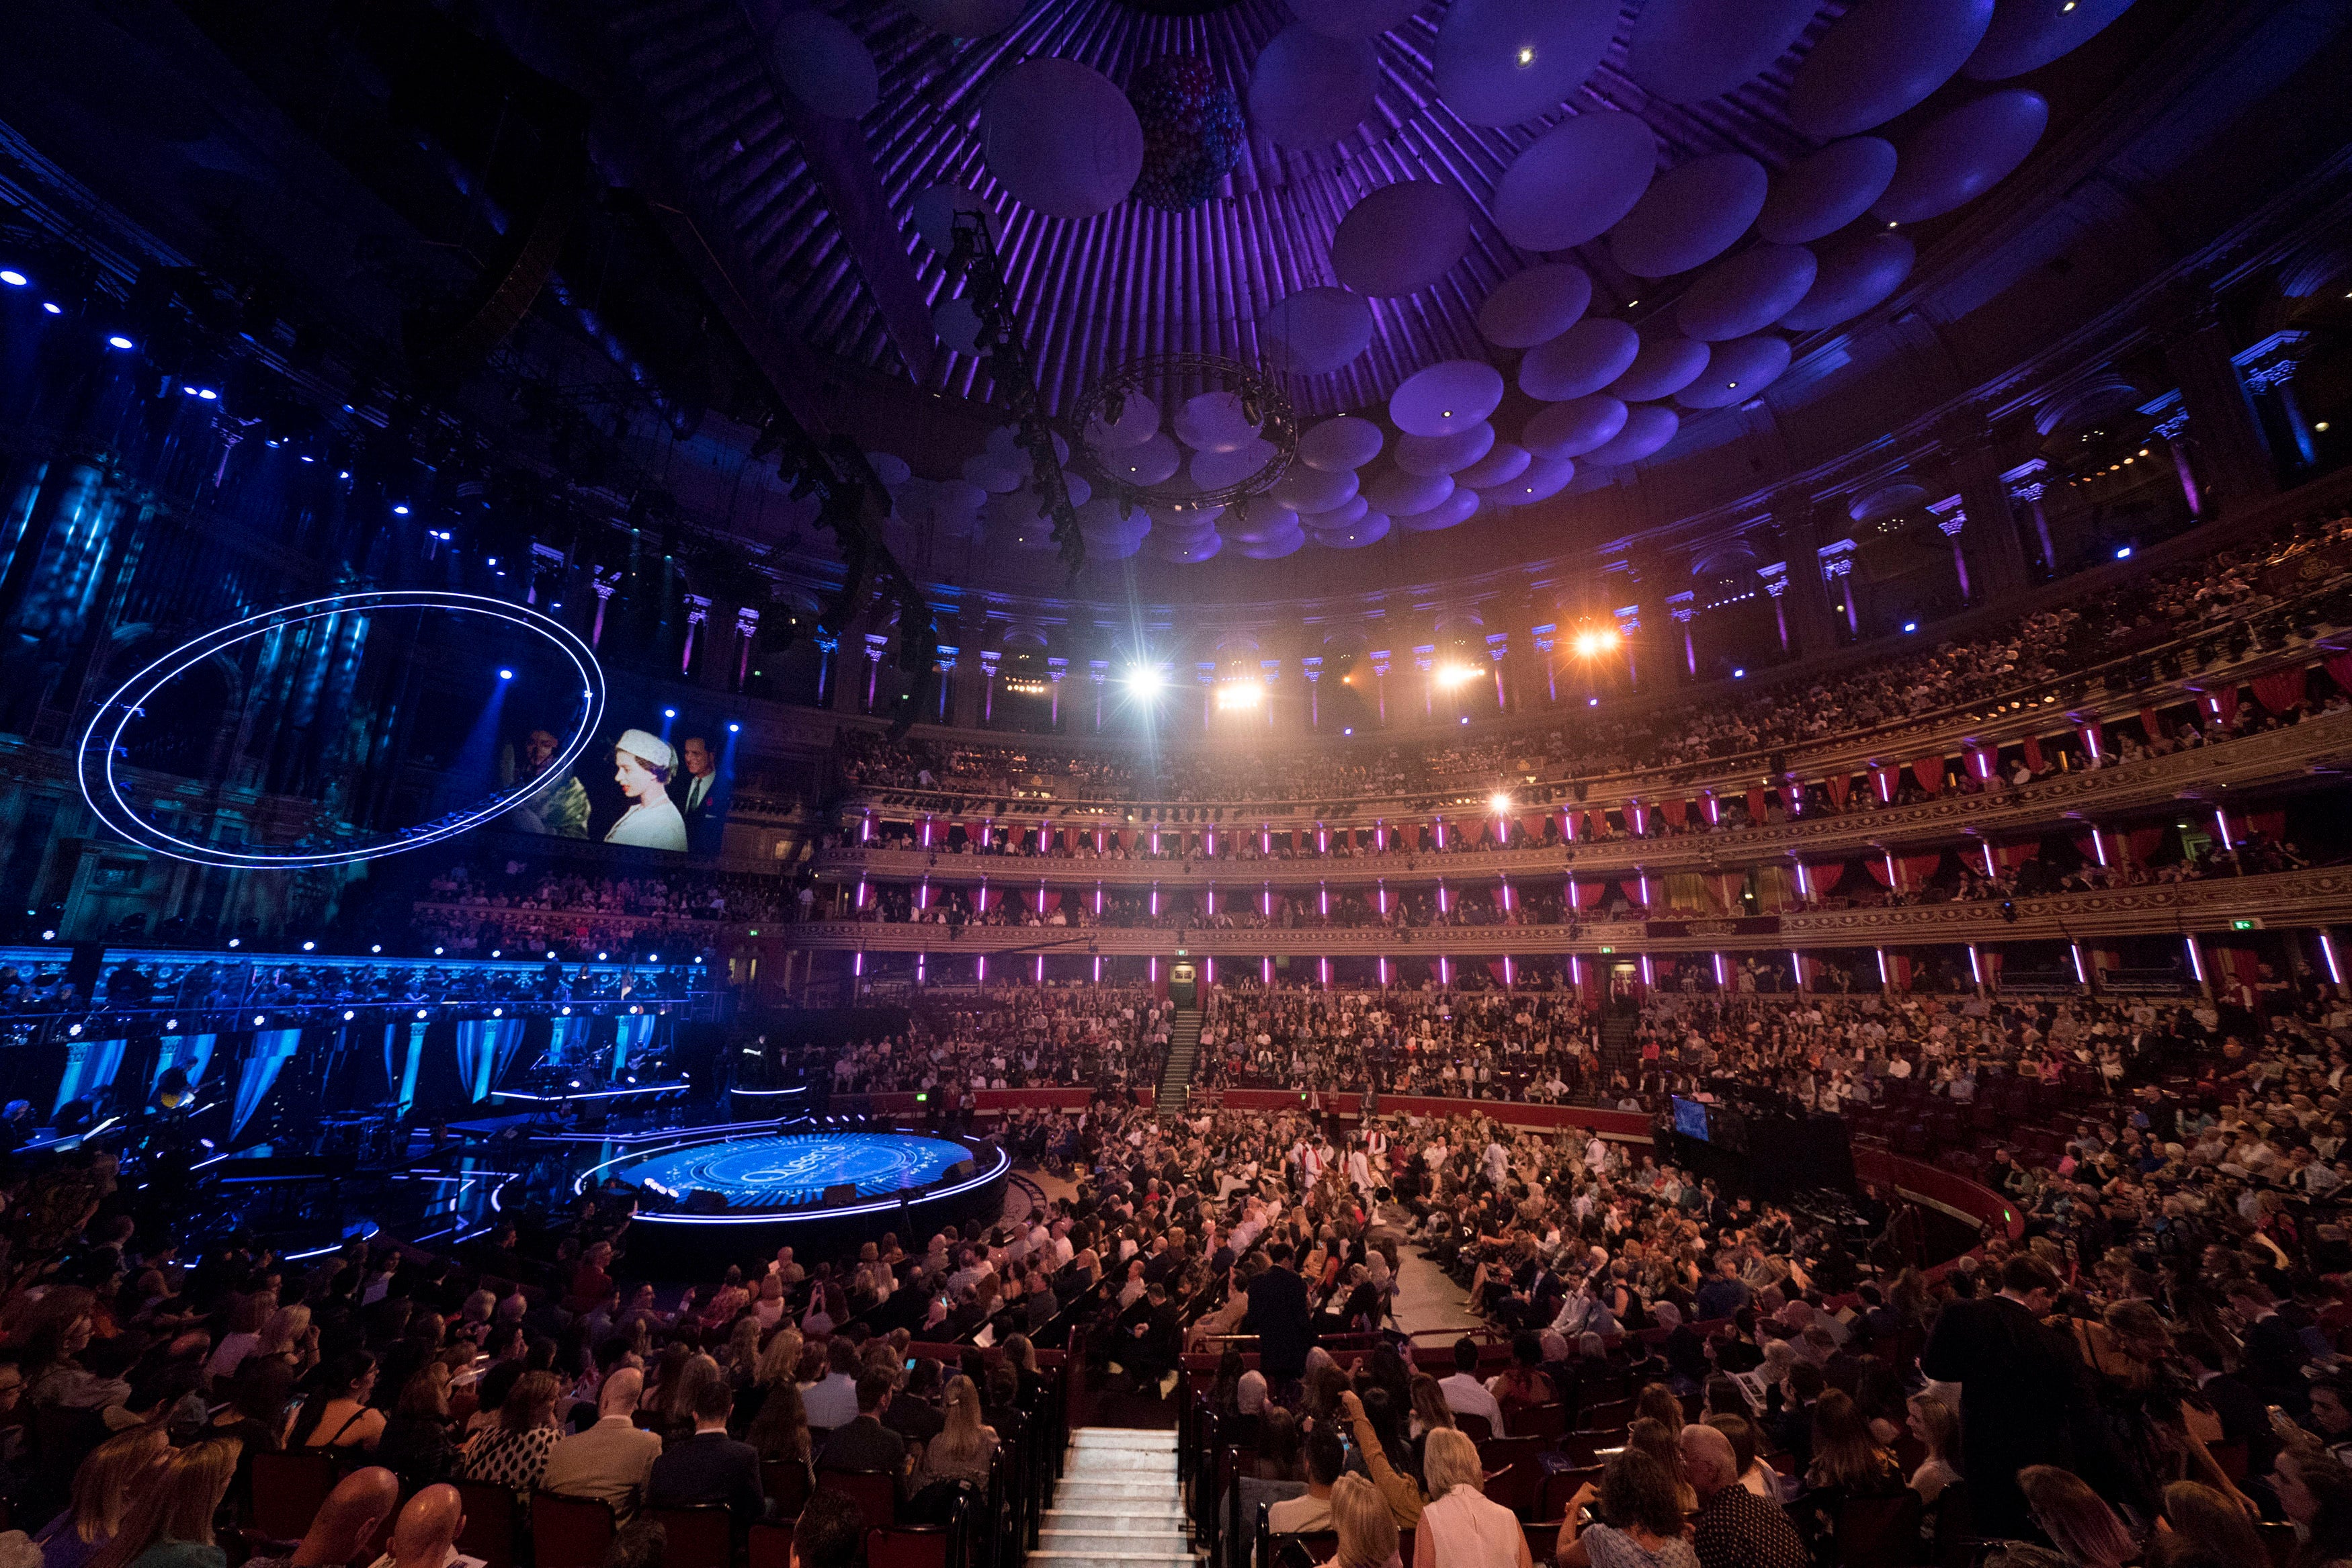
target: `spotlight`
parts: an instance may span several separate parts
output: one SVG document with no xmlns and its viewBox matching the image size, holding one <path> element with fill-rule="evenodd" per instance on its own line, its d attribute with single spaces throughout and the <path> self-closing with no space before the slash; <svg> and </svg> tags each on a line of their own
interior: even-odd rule
<svg viewBox="0 0 2352 1568">
<path fill-rule="evenodd" d="M 132 350 L 135 346 L 132 340 L 120 334 L 109 335 L 106 340 L 109 346 L 116 350 Z"/>
<path fill-rule="evenodd" d="M 1745 673 L 1744 667 L 1735 667 L 1732 673 L 1733 678 L 1738 679 L 1744 678 Z"/>
<path fill-rule="evenodd" d="M 71 1035 L 78 1036 L 83 1031 L 83 1024 L 77 1022 L 69 1025 L 68 1032 Z"/>
<path fill-rule="evenodd" d="M 491 956 L 494 960 L 502 957 L 502 949 L 494 949 Z"/>
<path fill-rule="evenodd" d="M 164 1027 L 167 1030 L 177 1030 L 179 1026 L 179 1020 L 175 1018 L 166 1019 Z"/>
<path fill-rule="evenodd" d="M 227 948 L 234 949 L 241 947 L 241 938 L 233 937 L 226 944 Z"/>
<path fill-rule="evenodd" d="M 393 514 L 396 516 L 410 516 L 411 508 L 404 503 L 395 503 L 391 509 Z"/>
<path fill-rule="evenodd" d="M 495 1019 L 502 1016 L 502 1008 L 493 1008 L 491 1016 Z"/>
<path fill-rule="evenodd" d="M 1494 812 L 1498 815 L 1507 814 L 1513 803 L 1510 795 L 1507 792 L 1498 791 L 1490 796 L 1489 804 Z"/>
<path fill-rule="evenodd" d="M 356 1018 L 355 1010 L 350 1009 L 346 1009 L 342 1015 L 345 1021 L 351 1021 Z"/>
<path fill-rule="evenodd" d="M 54 941 L 57 937 L 57 933 L 55 929 L 44 929 L 41 935 L 44 941 Z"/>
<path fill-rule="evenodd" d="M 24 287 L 29 282 L 26 275 L 14 269 L 0 269 L 0 284 L 5 284 L 10 287 Z"/>
<path fill-rule="evenodd" d="M 1158 691 L 1163 684 L 1163 676 L 1158 667 L 1138 664 L 1129 667 L 1124 677 L 1124 684 L 1134 693 L 1147 695 Z"/>
<path fill-rule="evenodd" d="M 61 306 L 53 301 L 43 301 L 41 308 L 44 312 L 55 316 L 62 315 L 63 309 Z"/>
<path fill-rule="evenodd" d="M 267 1021 L 264 1014 L 256 1014 L 253 1018 L 253 1023 L 257 1028 L 261 1026 Z"/>
<path fill-rule="evenodd" d="M 677 716 L 677 710 L 674 708 L 665 708 L 663 716 L 674 719 Z"/>
<path fill-rule="evenodd" d="M 1469 716 L 1464 715 L 1460 716 L 1459 724 L 1465 726 L 1470 722 Z"/>
<path fill-rule="evenodd" d="M 420 1019 L 426 1018 L 428 1009 L 425 1008 L 420 1008 L 415 1010 L 415 1016 Z"/>
<path fill-rule="evenodd" d="M 499 678 L 502 681 L 509 681 L 514 678 L 514 672 L 509 668 L 501 668 L 499 672 Z"/>
<path fill-rule="evenodd" d="M 555 950 L 548 950 L 544 956 L 549 960 L 554 960 L 557 956 Z"/>
<path fill-rule="evenodd" d="M 1353 730 L 1351 727 L 1343 727 L 1343 736 L 1348 737 L 1352 737 Z"/>
<path fill-rule="evenodd" d="M 609 954 L 601 950 L 597 956 L 599 961 L 604 961 L 608 959 Z"/>
<path fill-rule="evenodd" d="M 740 722 L 730 722 L 728 727 L 730 733 L 740 733 Z"/>
<path fill-rule="evenodd" d="M 434 949 L 434 956 L 443 956 L 445 951 L 444 947 L 440 946 L 436 946 Z"/>
<path fill-rule="evenodd" d="M 383 950 L 381 944 L 375 944 L 371 946 L 371 952 L 373 954 L 381 954 Z"/>
<path fill-rule="evenodd" d="M 648 955 L 648 961 L 653 962 L 658 962 L 658 953 L 653 953 Z"/>
<path fill-rule="evenodd" d="M 310 952 L 315 950 L 316 945 L 314 940 L 307 939 L 301 944 L 302 951 Z"/>
<path fill-rule="evenodd" d="M 1906 633 L 1916 632 L 1916 622 L 1906 622 L 1901 629 Z"/>
<path fill-rule="evenodd" d="M 1595 696 L 1588 697 L 1588 706 L 1596 707 L 1599 706 L 1599 699 Z"/>
<path fill-rule="evenodd" d="M 2116 559 L 2125 559 L 2129 558 L 2133 552 L 2132 547 L 2126 544 L 2117 547 L 2114 552 Z"/>
</svg>

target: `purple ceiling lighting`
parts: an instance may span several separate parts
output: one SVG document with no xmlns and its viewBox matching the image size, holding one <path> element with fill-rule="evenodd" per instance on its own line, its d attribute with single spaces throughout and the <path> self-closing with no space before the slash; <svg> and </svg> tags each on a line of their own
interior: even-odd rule
<svg viewBox="0 0 2352 1568">
<path fill-rule="evenodd" d="M 1426 528 L 1438 505 L 1402 483 L 1475 470 L 1499 507 L 1565 487 L 1574 472 L 1649 458 L 1693 415 L 1749 401 L 1790 367 L 1791 333 L 1853 320 L 1905 285 L 1916 250 L 1886 228 L 1961 207 L 2011 173 L 2043 141 L 2047 111 L 2032 91 L 1973 88 L 2048 64 L 2107 25 L 2129 0 L 2083 0 L 2063 21 L 2032 0 L 1275 0 L 1164 7 L 1115 0 L 824 0 L 762 32 L 743 0 L 665 0 L 616 25 L 688 174 L 707 183 L 784 331 L 836 360 L 986 402 L 994 393 L 940 242 L 957 212 L 981 212 L 993 229 L 1045 408 L 1066 415 L 1087 384 L 1146 356 L 1185 353 L 1266 367 L 1300 414 L 1299 463 L 1344 483 L 1294 482 L 1296 523 L 1228 534 L 1225 542 L 1278 555 L 1290 537 Z M 1252 432 L 1212 430 L 1181 397 L 1087 434 L 1119 484 L 1197 484 L 1234 469 Z M 1202 560 L 1219 548 L 1197 516 L 1164 538 L 1093 507 L 1086 528 L 1118 552 Z M 1002 498 L 1021 492 L 1029 476 L 993 449 L 971 459 L 960 482 Z M 1371 414 L 1318 436 L 1330 414 Z M 971 507 L 923 502 L 961 521 Z"/>
</svg>

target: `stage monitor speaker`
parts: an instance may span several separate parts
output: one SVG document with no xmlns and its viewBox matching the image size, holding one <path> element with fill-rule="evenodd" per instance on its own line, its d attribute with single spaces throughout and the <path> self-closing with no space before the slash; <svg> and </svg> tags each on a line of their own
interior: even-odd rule
<svg viewBox="0 0 2352 1568">
<path fill-rule="evenodd" d="M 686 1211 L 690 1214 L 703 1215 L 722 1213 L 729 1207 L 725 1195 L 715 1189 L 689 1189 L 685 1205 Z"/>
<path fill-rule="evenodd" d="M 828 1186 L 823 1191 L 821 1201 L 825 1207 L 854 1202 L 858 1196 L 856 1183 L 839 1183 Z"/>
<path fill-rule="evenodd" d="M 959 1182 L 970 1179 L 977 1174 L 976 1161 L 968 1157 L 958 1162 L 948 1168 L 944 1179 L 952 1182 Z"/>
</svg>

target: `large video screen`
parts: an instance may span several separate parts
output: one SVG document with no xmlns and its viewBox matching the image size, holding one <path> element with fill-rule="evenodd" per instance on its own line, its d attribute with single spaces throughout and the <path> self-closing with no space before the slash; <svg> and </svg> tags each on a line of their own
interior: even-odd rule
<svg viewBox="0 0 2352 1568">
<path fill-rule="evenodd" d="M 1704 1102 L 1675 1095 L 1672 1099 L 1674 1125 L 1679 1134 L 1701 1141 L 1709 1141 L 1708 1107 Z"/>
<path fill-rule="evenodd" d="M 549 776 L 561 742 L 550 728 L 531 727 L 514 737 L 502 755 L 500 783 L 507 786 L 541 780 L 500 825 L 529 831 L 680 853 L 719 854 L 731 799 L 733 733 L 723 724 L 703 724 L 666 716 L 645 725 L 618 727 L 593 746 L 572 769 Z"/>
</svg>

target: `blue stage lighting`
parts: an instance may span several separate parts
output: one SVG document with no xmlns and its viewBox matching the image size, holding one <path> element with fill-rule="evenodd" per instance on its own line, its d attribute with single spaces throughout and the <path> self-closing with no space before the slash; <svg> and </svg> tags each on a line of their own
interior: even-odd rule
<svg viewBox="0 0 2352 1568">
<path fill-rule="evenodd" d="M 135 346 L 132 340 L 120 334 L 109 335 L 106 340 L 109 346 L 117 350 L 132 350 Z"/>
<path fill-rule="evenodd" d="M 514 678 L 514 672 L 509 668 L 501 668 L 499 673 L 499 678 L 503 681 L 509 681 Z"/>
<path fill-rule="evenodd" d="M 26 275 L 14 269 L 0 269 L 0 283 L 12 287 L 24 287 L 29 282 Z"/>
</svg>

